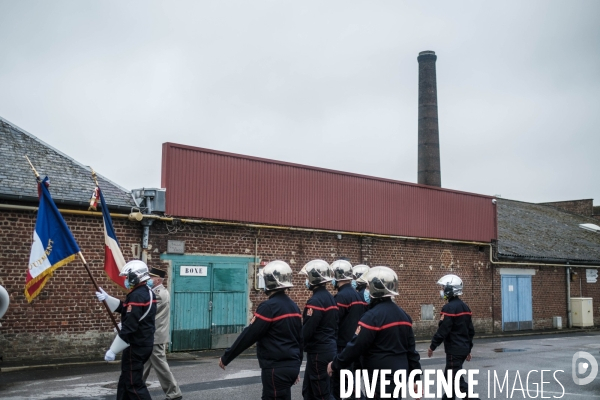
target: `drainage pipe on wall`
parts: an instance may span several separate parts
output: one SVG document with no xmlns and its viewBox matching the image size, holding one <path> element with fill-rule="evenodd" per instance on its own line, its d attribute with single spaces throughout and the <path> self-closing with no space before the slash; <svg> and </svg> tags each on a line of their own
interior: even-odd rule
<svg viewBox="0 0 600 400">
<path fill-rule="evenodd" d="M 566 267 L 566 287 L 567 299 L 566 297 L 567 305 L 567 324 L 568 328 L 572 328 L 572 314 L 570 298 L 571 297 L 570 288 L 570 271 L 571 271 L 570 267 Z"/>
</svg>

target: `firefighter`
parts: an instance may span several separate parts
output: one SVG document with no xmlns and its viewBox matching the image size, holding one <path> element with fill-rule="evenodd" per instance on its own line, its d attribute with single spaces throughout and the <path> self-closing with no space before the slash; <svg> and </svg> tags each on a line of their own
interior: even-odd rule
<svg viewBox="0 0 600 400">
<path fill-rule="evenodd" d="M 166 355 L 166 350 L 170 341 L 170 293 L 163 284 L 166 276 L 166 272 L 157 268 L 152 267 L 149 273 L 151 279 L 147 281 L 148 286 L 152 288 L 153 293 L 157 301 L 157 311 L 155 321 L 155 329 L 153 350 L 150 359 L 144 364 L 143 378 L 145 382 L 149 375 L 151 368 L 153 367 L 162 389 L 166 396 L 165 400 L 182 400 L 182 393 L 170 369 Z"/>
<path fill-rule="evenodd" d="M 338 291 L 334 298 L 339 309 L 339 319 L 337 343 L 337 353 L 339 354 L 353 337 L 360 319 L 365 312 L 368 305 L 355 289 L 352 285 L 353 277 L 353 268 L 349 261 L 342 260 L 336 260 L 330 266 L 333 277 L 332 284 Z M 332 376 L 332 385 L 334 397 L 338 400 L 341 398 L 340 395 L 339 374 L 337 373 Z M 353 371 L 356 369 L 355 363 L 348 368 Z"/>
<path fill-rule="evenodd" d="M 338 325 L 338 308 L 333 297 L 326 289 L 326 284 L 332 280 L 329 264 L 323 260 L 312 260 L 301 269 L 300 274 L 306 275 L 305 285 L 308 290 L 312 291 L 312 295 L 308 300 L 303 312 L 303 335 L 305 350 L 307 354 L 307 359 L 302 392 L 304 400 L 312 399 L 329 400 L 334 399 L 331 389 L 330 378 L 327 372 L 327 364 L 336 356 Z"/>
<path fill-rule="evenodd" d="M 151 289 L 147 286 L 146 281 L 150 278 L 147 265 L 143 261 L 137 260 L 127 262 L 119 276 L 126 276 L 125 285 L 130 291 L 123 302 L 109 295 L 101 288 L 96 294 L 99 301 L 105 300 L 112 312 L 121 312 L 121 327 L 110 348 L 105 355 L 105 361 L 114 361 L 117 354 L 122 351 L 121 372 L 117 389 L 117 400 L 135 399 L 152 400 L 143 378 L 144 363 L 150 358 L 153 348 L 155 327 L 156 301 Z"/>
<path fill-rule="evenodd" d="M 445 373 L 451 369 L 453 378 L 458 370 L 462 370 L 464 361 L 471 361 L 471 350 L 473 346 L 474 328 L 472 322 L 472 314 L 470 309 L 458 296 L 463 295 L 463 282 L 457 275 L 450 274 L 441 278 L 436 284 L 443 286 L 439 296 L 448 301 L 443 307 L 441 313 L 438 329 L 436 333 L 433 337 L 428 352 L 428 357 L 431 357 L 436 348 L 443 342 L 446 355 L 446 360 Z M 467 394 L 467 383 L 461 375 L 460 382 L 460 391 Z M 454 395 L 448 398 L 444 392 L 443 399 L 454 399 Z"/>
<path fill-rule="evenodd" d="M 219 366 L 223 369 L 236 357 L 253 344 L 257 342 L 257 355 L 259 363 L 263 388 L 262 395 L 263 400 L 273 400 L 277 399 L 286 400 L 291 399 L 291 386 L 299 382 L 300 367 L 303 359 L 302 340 L 302 326 L 300 310 L 286 293 L 286 289 L 293 287 L 292 280 L 292 270 L 288 264 L 283 261 L 272 261 L 262 269 L 261 274 L 265 283 L 264 292 L 270 298 L 259 305 L 250 323 L 242 332 L 231 347 L 227 349 L 219 361 Z"/>
<path fill-rule="evenodd" d="M 370 379 L 373 375 L 374 370 L 391 370 L 391 377 L 396 371 L 405 370 L 407 378 L 413 370 L 420 370 L 420 357 L 415 348 L 415 340 L 410 316 L 392 301 L 392 296 L 398 295 L 398 281 L 396 273 L 388 267 L 381 266 L 372 268 L 361 276 L 358 281 L 366 282 L 371 298 L 369 309 L 360 320 L 354 336 L 341 353 L 337 355 L 328 366 L 329 373 L 345 369 L 362 356 L 363 368 L 368 371 Z M 380 380 L 378 375 L 375 392 L 378 397 L 381 392 Z M 393 395 L 393 380 L 386 389 L 386 394 Z M 420 375 L 415 378 L 420 379 Z"/>
<path fill-rule="evenodd" d="M 354 279 L 353 281 L 353 285 L 363 300 L 368 303 L 370 302 L 370 297 L 368 292 L 366 289 L 367 284 L 362 281 L 360 282 L 356 281 L 371 268 L 369 266 L 362 264 L 358 265 L 354 266 L 352 270 Z"/>
</svg>

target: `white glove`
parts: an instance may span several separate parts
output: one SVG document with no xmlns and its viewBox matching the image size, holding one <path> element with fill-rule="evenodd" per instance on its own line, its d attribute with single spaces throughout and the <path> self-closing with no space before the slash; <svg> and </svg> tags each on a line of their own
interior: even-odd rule
<svg viewBox="0 0 600 400">
<path fill-rule="evenodd" d="M 118 326 L 119 332 L 122 328 L 122 323 L 120 322 L 119 321 Z M 116 334 L 117 332 L 117 328 L 113 328 L 113 330 Z"/>
<path fill-rule="evenodd" d="M 104 301 L 107 297 L 108 296 L 106 292 L 101 288 L 99 288 L 100 290 L 100 292 L 95 292 L 96 296 L 99 302 L 100 301 Z"/>
<path fill-rule="evenodd" d="M 106 353 L 104 358 L 106 362 L 107 361 L 114 361 L 116 356 L 116 355 L 110 348 Z"/>
<path fill-rule="evenodd" d="M 118 308 L 121 302 L 117 299 L 109 295 L 100 287 L 100 292 L 95 292 L 98 301 L 106 301 L 107 305 L 108 305 L 110 310 L 113 312 Z"/>
</svg>

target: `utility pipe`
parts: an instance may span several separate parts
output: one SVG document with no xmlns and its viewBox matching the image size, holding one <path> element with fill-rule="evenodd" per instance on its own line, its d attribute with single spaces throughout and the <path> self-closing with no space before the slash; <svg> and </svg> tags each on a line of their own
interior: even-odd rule
<svg viewBox="0 0 600 400">
<path fill-rule="evenodd" d="M 368 233 L 341 231 L 279 226 L 232 222 L 209 220 L 182 219 L 170 217 L 164 217 L 150 214 L 146 214 L 142 217 L 146 219 L 170 222 L 177 220 L 183 223 L 233 226 L 237 226 L 261 229 L 269 229 L 308 232 L 338 234 L 356 236 L 363 236 L 394 239 L 411 240 L 432 242 L 483 246 L 491 244 L 485 242 L 463 241 L 457 240 L 414 237 L 391 235 Z M 60 213 L 68 214 L 94 216 L 102 217 L 101 212 L 63 209 L 59 209 Z M 0 209 L 9 209 L 33 211 L 37 211 L 38 207 L 32 206 L 28 206 L 0 204 Z M 129 214 L 122 214 L 110 213 L 111 217 L 118 218 L 129 218 Z"/>
<path fill-rule="evenodd" d="M 567 302 L 567 324 L 568 328 L 572 328 L 572 312 L 570 298 L 571 298 L 570 281 L 570 274 L 571 270 L 569 266 L 567 266 L 566 271 L 566 280 Z"/>
</svg>

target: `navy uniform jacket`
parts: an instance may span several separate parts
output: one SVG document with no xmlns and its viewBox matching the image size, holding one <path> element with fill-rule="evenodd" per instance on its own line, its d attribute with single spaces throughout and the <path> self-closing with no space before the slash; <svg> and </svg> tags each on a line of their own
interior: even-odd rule
<svg viewBox="0 0 600 400">
<path fill-rule="evenodd" d="M 337 370 L 347 368 L 361 356 L 363 368 L 371 372 L 375 369 L 388 369 L 395 371 L 403 369 L 407 370 L 407 377 L 413 369 L 420 369 L 420 357 L 415 348 L 415 342 L 411 318 L 388 297 L 381 300 L 372 300 L 372 308 L 366 312 L 360 320 L 355 335 L 342 352 L 333 359 L 332 369 Z"/>
<path fill-rule="evenodd" d="M 132 346 L 137 346 L 142 347 L 154 345 L 155 319 L 157 305 L 151 290 L 147 286 L 145 282 L 135 287 L 128 293 L 124 302 L 121 302 L 115 311 L 121 313 L 121 321 L 122 327 L 119 333 L 121 339 Z"/>
<path fill-rule="evenodd" d="M 452 297 L 442 309 L 441 316 L 438 329 L 431 342 L 430 349 L 435 350 L 444 341 L 445 352 L 448 354 L 464 356 L 470 354 L 473 344 L 473 338 L 475 333 L 472 321 L 472 313 L 468 306 L 458 297 Z"/>
<path fill-rule="evenodd" d="M 300 311 L 298 307 L 282 289 L 272 294 L 270 298 L 259 305 L 250 323 L 242 332 L 231 347 L 227 349 L 221 359 L 224 365 L 228 365 L 232 360 L 253 344 L 257 342 L 257 354 L 259 365 L 262 369 L 281 367 L 300 367 L 303 358 L 302 345 L 302 328 Z"/>
<path fill-rule="evenodd" d="M 360 319 L 366 311 L 368 305 L 355 289 L 353 288 L 351 284 L 343 285 L 334 297 L 339 309 L 339 324 L 337 346 L 343 348 L 353 338 Z"/>
<path fill-rule="evenodd" d="M 324 284 L 315 288 L 312 296 L 307 302 L 303 312 L 303 326 L 304 350 L 308 353 L 314 353 L 337 352 L 338 319 L 338 308 L 333 297 L 327 290 Z"/>
</svg>

